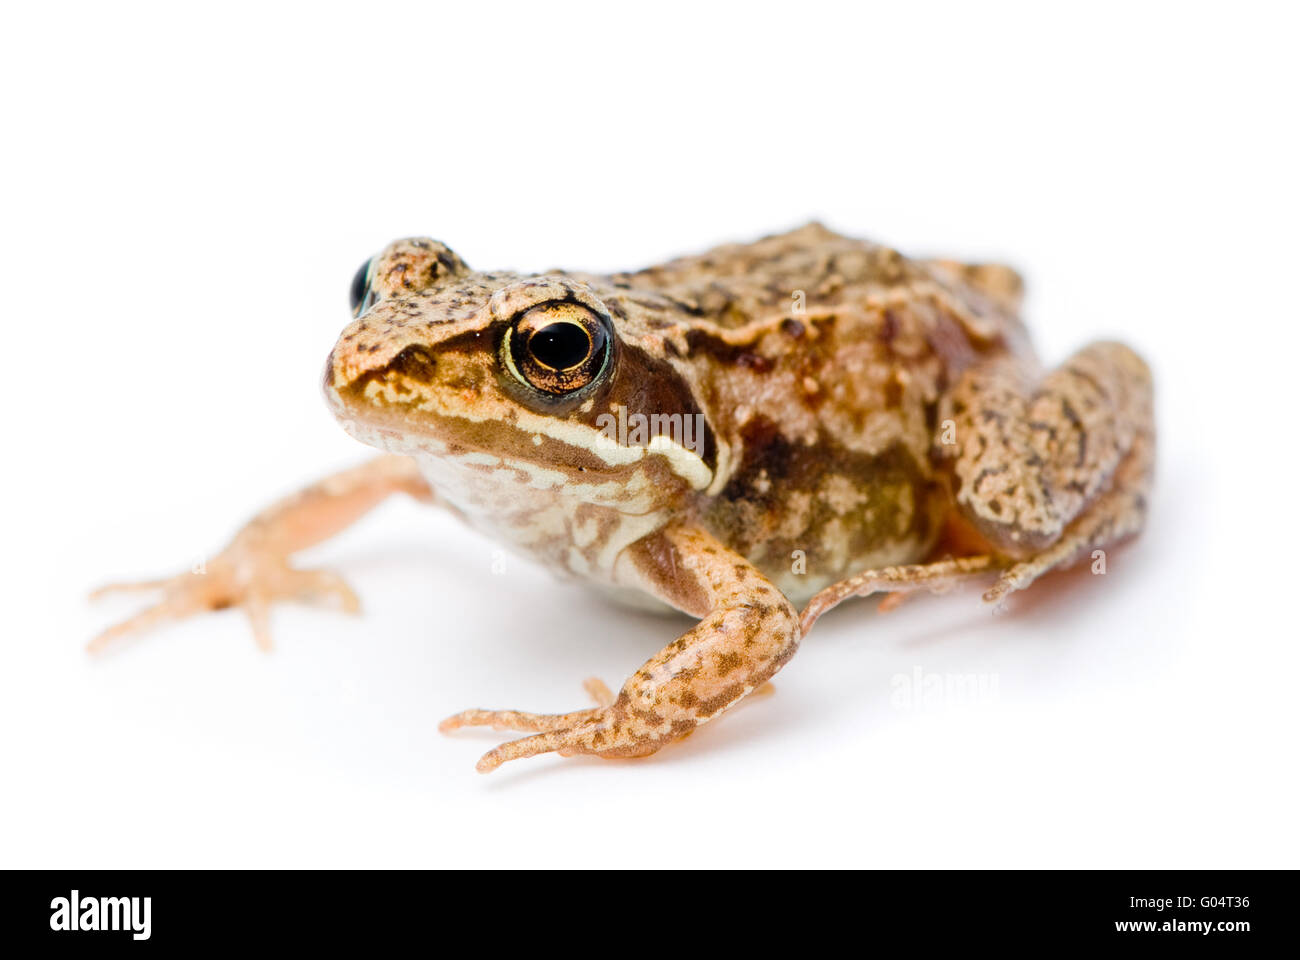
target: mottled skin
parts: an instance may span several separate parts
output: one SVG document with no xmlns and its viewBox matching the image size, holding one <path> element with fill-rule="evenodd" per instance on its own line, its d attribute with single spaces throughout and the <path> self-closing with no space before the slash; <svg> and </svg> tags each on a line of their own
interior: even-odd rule
<svg viewBox="0 0 1300 960">
<path fill-rule="evenodd" d="M 638 670 L 614 698 L 593 687 L 599 706 L 560 716 L 471 709 L 448 719 L 443 729 L 484 723 L 534 734 L 489 751 L 478 768 L 546 751 L 640 757 L 686 734 L 763 684 L 790 658 L 819 615 L 848 596 L 940 587 L 962 579 L 997 574 L 990 601 L 1141 529 L 1151 477 L 1154 437 L 1150 375 L 1140 358 L 1118 343 L 1093 343 L 1050 372 L 1040 370 L 1018 315 L 1021 281 L 1008 267 L 920 260 L 810 224 L 792 232 L 616 275 L 476 273 L 443 244 L 425 238 L 394 242 L 358 277 L 356 316 L 331 353 L 323 379 L 327 402 L 348 432 L 388 455 L 333 477 L 261 514 L 201 576 L 163 580 L 164 602 L 100 637 L 98 643 L 158 619 L 235 604 L 249 608 L 260 641 L 267 644 L 266 611 L 273 600 L 325 594 L 354 607 L 351 592 L 332 575 L 294 571 L 288 555 L 335 532 L 395 491 L 441 505 L 563 575 L 580 577 L 618 593 L 652 597 L 701 620 Z M 600 417 L 621 410 L 651 423 L 647 438 L 609 440 Z M 698 414 L 706 428 L 692 442 L 677 426 Z"/>
</svg>

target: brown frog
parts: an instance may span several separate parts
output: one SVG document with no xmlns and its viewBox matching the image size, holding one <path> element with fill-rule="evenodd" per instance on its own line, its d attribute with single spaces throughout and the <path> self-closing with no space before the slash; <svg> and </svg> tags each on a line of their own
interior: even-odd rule
<svg viewBox="0 0 1300 960">
<path fill-rule="evenodd" d="M 1022 282 L 1009 267 L 917 259 L 814 225 L 622 275 L 476 273 L 445 245 L 429 239 L 399 240 L 367 263 L 354 281 L 352 320 L 325 364 L 324 389 L 329 406 L 349 434 L 388 453 L 323 481 L 261 513 L 200 576 L 186 574 L 140 586 L 161 588 L 162 602 L 96 638 L 93 647 L 157 621 L 237 604 L 248 610 L 258 642 L 269 647 L 267 613 L 274 600 L 332 598 L 353 609 L 357 599 L 336 575 L 290 567 L 289 555 L 333 534 L 396 491 L 442 506 L 564 576 L 579 577 L 620 594 L 651 597 L 700 620 L 637 670 L 616 695 L 589 681 L 597 706 L 562 715 L 468 709 L 442 726 L 491 725 L 530 733 L 488 752 L 477 765 L 484 773 L 511 759 L 553 751 L 619 757 L 647 755 L 710 720 L 760 686 L 788 661 L 821 613 L 848 597 L 940 587 L 988 576 L 990 603 L 1141 529 L 1155 454 L 1151 378 L 1145 363 L 1121 343 L 1094 342 L 1051 371 L 1039 368 L 1018 313 Z"/>
</svg>

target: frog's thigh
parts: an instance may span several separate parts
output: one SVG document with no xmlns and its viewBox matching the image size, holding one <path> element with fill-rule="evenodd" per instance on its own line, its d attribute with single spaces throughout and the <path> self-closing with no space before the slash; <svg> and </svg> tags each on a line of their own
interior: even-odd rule
<svg viewBox="0 0 1300 960">
<path fill-rule="evenodd" d="M 566 755 L 584 753 L 610 757 L 644 756 L 686 735 L 763 684 L 794 654 L 801 634 L 793 605 L 753 566 L 698 527 L 679 526 L 662 531 L 634 544 L 619 561 L 621 578 L 702 619 L 699 623 L 642 665 L 608 706 L 551 717 L 507 711 L 468 711 L 450 719 L 447 728 L 469 725 L 506 725 L 544 732 L 499 746 L 479 760 L 479 769 L 485 773 L 506 761 L 553 751 Z"/>
<path fill-rule="evenodd" d="M 1106 546 L 1141 529 L 1155 456 L 1151 376 L 1144 362 L 1123 344 L 1103 342 L 1091 344 L 1036 382 L 1009 360 L 967 370 L 945 401 L 950 437 L 940 432 L 940 451 L 946 454 L 954 481 L 956 506 L 999 554 L 1016 562 L 984 597 L 993 602 L 1055 567 L 1067 565 L 1086 551 Z"/>
</svg>

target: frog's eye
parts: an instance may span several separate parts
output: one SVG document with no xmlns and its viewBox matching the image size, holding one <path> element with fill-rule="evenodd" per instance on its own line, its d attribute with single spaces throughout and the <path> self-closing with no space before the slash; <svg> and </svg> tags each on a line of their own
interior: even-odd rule
<svg viewBox="0 0 1300 960">
<path fill-rule="evenodd" d="M 374 291 L 371 286 L 373 259 L 363 263 L 352 279 L 350 291 L 350 303 L 353 316 L 358 316 L 370 307 L 375 301 Z"/>
<path fill-rule="evenodd" d="M 514 378 L 550 398 L 567 398 L 599 381 L 609 365 L 613 342 L 609 319 L 574 301 L 542 303 L 519 314 L 506 332 L 501 345 L 503 363 Z"/>
</svg>

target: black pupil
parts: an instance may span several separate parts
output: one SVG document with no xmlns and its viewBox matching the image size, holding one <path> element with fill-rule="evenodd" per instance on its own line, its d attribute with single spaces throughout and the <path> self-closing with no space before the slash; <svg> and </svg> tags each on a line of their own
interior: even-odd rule
<svg viewBox="0 0 1300 960">
<path fill-rule="evenodd" d="M 582 363 L 587 358 L 591 342 L 585 330 L 576 324 L 565 322 L 558 322 L 537 330 L 528 341 L 528 348 L 537 361 L 554 370 L 564 370 Z"/>
<path fill-rule="evenodd" d="M 366 261 L 361 266 L 352 279 L 350 291 L 350 301 L 352 313 L 356 313 L 367 293 L 367 283 L 370 261 Z"/>
</svg>

